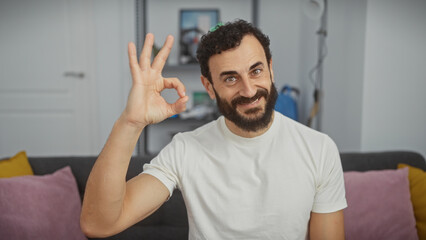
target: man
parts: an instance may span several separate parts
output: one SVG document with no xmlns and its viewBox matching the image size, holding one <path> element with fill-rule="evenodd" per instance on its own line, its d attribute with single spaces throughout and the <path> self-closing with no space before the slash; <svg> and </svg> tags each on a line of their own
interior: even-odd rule
<svg viewBox="0 0 426 240">
<path fill-rule="evenodd" d="M 140 134 L 145 126 L 159 122 L 172 115 L 184 111 L 187 99 L 184 86 L 177 78 L 162 78 L 161 72 L 171 48 L 173 39 L 169 36 L 157 57 L 150 63 L 153 35 L 147 34 L 138 65 L 134 43 L 129 43 L 129 59 L 133 83 L 125 111 L 117 121 L 105 146 L 94 166 L 88 181 L 82 209 L 81 226 L 86 235 L 99 237 L 113 235 L 142 220 L 159 208 L 172 194 L 174 188 L 179 188 L 182 192 L 188 212 L 190 239 L 306 239 L 344 239 L 343 210 L 346 206 L 343 176 L 338 150 L 332 140 L 324 134 L 315 131 L 289 119 L 273 110 L 277 94 L 274 84 L 269 39 L 258 29 L 242 20 L 219 27 L 203 36 L 197 54 L 202 73 L 201 80 L 211 98 L 216 99 L 219 109 L 224 116 L 191 132 L 178 134 L 174 138 L 151 163 L 144 166 L 144 172 L 126 183 L 125 178 L 130 158 Z M 159 93 L 166 88 L 175 88 L 180 98 L 174 103 L 169 105 Z"/>
</svg>

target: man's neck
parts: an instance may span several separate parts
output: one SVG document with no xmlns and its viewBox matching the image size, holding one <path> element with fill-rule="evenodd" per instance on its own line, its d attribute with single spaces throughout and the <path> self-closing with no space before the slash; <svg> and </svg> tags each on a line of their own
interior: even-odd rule
<svg viewBox="0 0 426 240">
<path fill-rule="evenodd" d="M 251 138 L 259 136 L 263 134 L 267 131 L 268 131 L 270 127 L 271 127 L 274 120 L 274 116 L 275 114 L 273 111 L 269 124 L 264 128 L 260 129 L 257 131 L 247 131 L 240 128 L 232 122 L 226 118 L 225 119 L 225 123 L 229 130 L 233 133 L 241 137 L 247 138 Z"/>
</svg>

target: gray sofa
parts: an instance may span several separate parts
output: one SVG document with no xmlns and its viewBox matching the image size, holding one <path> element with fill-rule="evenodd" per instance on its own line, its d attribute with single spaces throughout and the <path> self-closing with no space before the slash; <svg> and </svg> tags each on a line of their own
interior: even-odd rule
<svg viewBox="0 0 426 240">
<path fill-rule="evenodd" d="M 171 199 L 164 204 L 161 208 L 149 217 L 117 235 L 104 239 L 118 239 L 122 240 L 131 239 L 160 239 L 164 240 L 171 239 L 188 239 L 188 225 L 185 205 L 182 196 L 179 191 L 175 191 Z M 405 163 L 422 169 L 426 171 L 426 162 L 422 155 L 414 152 L 400 151 L 392 152 L 356 153 L 342 153 L 341 158 L 344 171 L 361 171 L 391 169 L 396 169 L 398 163 Z M 65 166 L 70 166 L 77 181 L 81 198 L 84 194 L 85 184 L 96 158 L 97 157 L 49 157 L 45 158 L 39 157 L 29 157 L 29 161 L 36 175 L 41 175 L 51 173 Z M 133 157 L 130 163 L 127 178 L 129 179 L 137 175 L 142 171 L 143 164 L 150 161 L 151 157 Z"/>
</svg>

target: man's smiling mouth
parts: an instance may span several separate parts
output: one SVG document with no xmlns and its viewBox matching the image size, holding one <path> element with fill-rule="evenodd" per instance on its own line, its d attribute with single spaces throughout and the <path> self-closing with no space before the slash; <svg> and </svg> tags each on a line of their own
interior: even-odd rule
<svg viewBox="0 0 426 240">
<path fill-rule="evenodd" d="M 247 106 L 254 105 L 258 103 L 260 99 L 260 97 L 251 102 L 246 103 L 242 103 L 239 105 Z"/>
</svg>

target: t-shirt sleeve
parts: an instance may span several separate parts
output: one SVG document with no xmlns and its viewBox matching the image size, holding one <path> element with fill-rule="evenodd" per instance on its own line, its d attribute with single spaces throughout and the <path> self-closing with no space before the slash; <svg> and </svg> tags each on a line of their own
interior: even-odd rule
<svg viewBox="0 0 426 240">
<path fill-rule="evenodd" d="M 144 165 L 142 174 L 147 174 L 151 175 L 155 177 L 159 180 L 166 186 L 169 191 L 169 198 L 172 196 L 174 189 L 180 186 L 180 179 L 181 161 L 183 157 L 183 150 L 182 148 L 183 144 L 181 140 L 177 134 L 167 146 L 163 148 L 157 156 L 151 160 L 151 162 Z"/>
<path fill-rule="evenodd" d="M 326 136 L 323 144 L 319 168 L 319 171 L 317 180 L 316 193 L 313 206 L 312 211 L 318 213 L 329 213 L 341 210 L 347 207 L 347 203 L 345 195 L 345 190 L 343 172 L 339 152 L 336 145 L 330 137 Z"/>
</svg>

